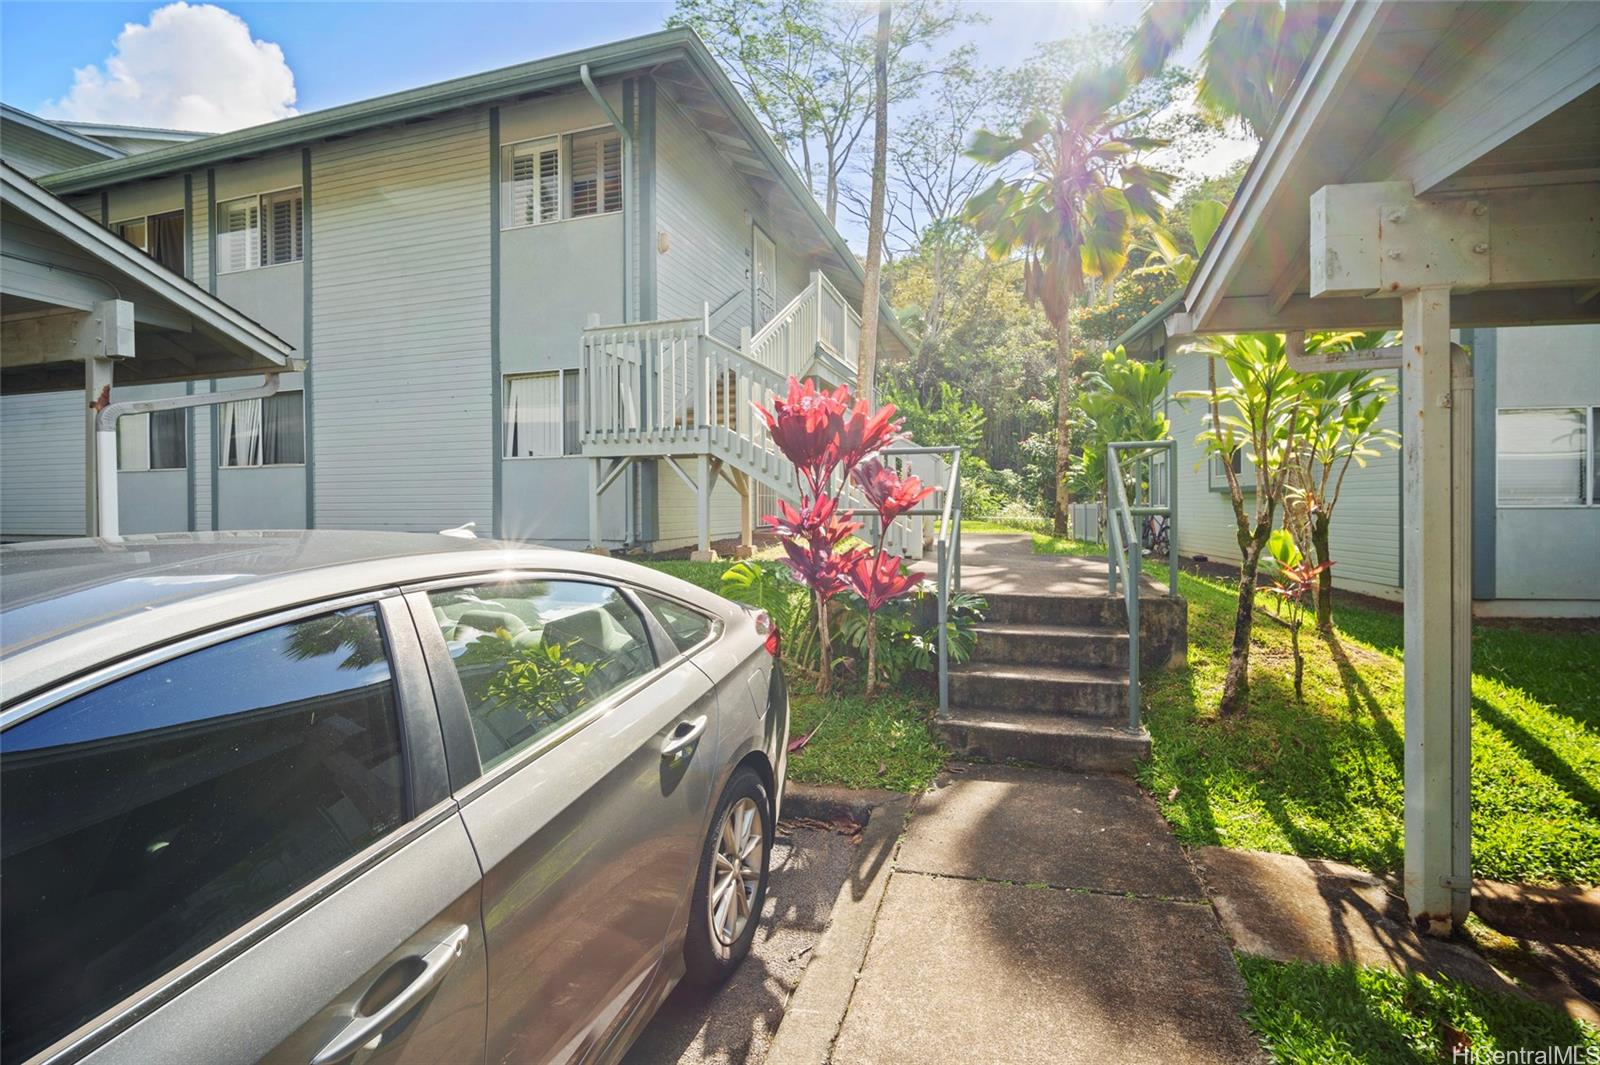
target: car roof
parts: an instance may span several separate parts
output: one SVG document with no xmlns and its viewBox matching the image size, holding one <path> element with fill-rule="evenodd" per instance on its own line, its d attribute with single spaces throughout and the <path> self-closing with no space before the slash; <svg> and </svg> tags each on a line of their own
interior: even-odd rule
<svg viewBox="0 0 1600 1065">
<path fill-rule="evenodd" d="M 718 598 L 683 582 L 632 564 L 592 554 L 433 534 L 324 530 L 290 530 L 137 535 L 117 538 L 38 541 L 0 546 L 0 701 L 8 704 L 103 664 L 206 630 L 309 603 L 408 583 L 509 569 L 566 571 L 651 585 L 715 610 Z"/>
</svg>

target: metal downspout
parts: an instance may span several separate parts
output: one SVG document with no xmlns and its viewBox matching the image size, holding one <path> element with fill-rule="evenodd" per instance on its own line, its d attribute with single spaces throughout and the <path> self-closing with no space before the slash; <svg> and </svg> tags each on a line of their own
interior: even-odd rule
<svg viewBox="0 0 1600 1065">
<path fill-rule="evenodd" d="M 96 528 L 93 535 L 113 541 L 119 538 L 117 422 L 127 415 L 194 408 L 244 400 L 268 398 L 278 392 L 282 373 L 303 371 L 305 364 L 304 360 L 292 359 L 284 368 L 266 372 L 264 384 L 252 389 L 193 394 L 150 400 L 128 401 L 108 404 L 97 413 L 95 422 L 96 454 Z"/>
<path fill-rule="evenodd" d="M 618 131 L 622 144 L 622 170 L 624 187 L 623 210 L 624 240 L 623 257 L 623 322 L 635 322 L 637 300 L 633 287 L 632 255 L 636 242 L 636 207 L 637 193 L 636 182 L 632 179 L 635 150 L 632 132 L 602 95 L 592 78 L 589 66 L 586 62 L 580 66 L 579 74 L 581 83 L 612 126 Z M 634 474 L 630 471 L 625 501 L 624 540 L 631 540 L 636 530 L 637 517 L 634 512 L 636 488 Z"/>
</svg>

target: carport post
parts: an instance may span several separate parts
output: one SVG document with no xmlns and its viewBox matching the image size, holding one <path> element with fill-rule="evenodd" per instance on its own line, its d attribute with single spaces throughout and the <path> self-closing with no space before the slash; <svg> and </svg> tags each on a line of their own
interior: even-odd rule
<svg viewBox="0 0 1600 1065">
<path fill-rule="evenodd" d="M 1417 929 L 1445 936 L 1470 906 L 1469 758 L 1470 716 L 1470 544 L 1457 497 L 1471 471 L 1453 468 L 1453 379 L 1448 287 L 1423 287 L 1402 292 L 1402 406 L 1404 523 L 1404 650 L 1405 756 L 1404 760 L 1405 896 Z M 1470 402 L 1458 417 L 1470 420 Z"/>
<path fill-rule="evenodd" d="M 117 536 L 116 468 L 117 460 L 115 433 L 111 434 L 109 449 L 102 448 L 96 426 L 99 411 L 110 403 L 114 359 L 92 355 L 84 358 L 85 378 L 85 536 Z M 109 476 L 102 476 L 102 465 L 110 471 Z"/>
</svg>

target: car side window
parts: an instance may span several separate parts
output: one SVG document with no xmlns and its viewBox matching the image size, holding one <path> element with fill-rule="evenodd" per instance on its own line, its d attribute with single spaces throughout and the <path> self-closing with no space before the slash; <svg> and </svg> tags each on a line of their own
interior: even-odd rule
<svg viewBox="0 0 1600 1065">
<path fill-rule="evenodd" d="M 655 663 L 642 619 L 615 586 L 574 581 L 542 580 L 488 585 L 431 592 L 428 597 L 462 684 L 483 768 L 488 769 L 528 746 L 612 691 L 653 670 Z"/>
<path fill-rule="evenodd" d="M 708 638 L 712 632 L 715 624 L 712 619 L 693 609 L 676 602 L 648 592 L 640 591 L 638 595 L 648 609 L 665 630 L 679 651 L 686 652 Z"/>
<path fill-rule="evenodd" d="M 388 833 L 404 820 L 404 785 L 398 712 L 389 660 L 375 608 L 365 606 L 288 623 L 189 653 L 94 689 L 21 722 L 0 735 L 1 919 L 4 929 L 0 978 L 5 1006 L 0 1055 L 11 1061 L 29 1056 L 265 911 Z"/>
</svg>

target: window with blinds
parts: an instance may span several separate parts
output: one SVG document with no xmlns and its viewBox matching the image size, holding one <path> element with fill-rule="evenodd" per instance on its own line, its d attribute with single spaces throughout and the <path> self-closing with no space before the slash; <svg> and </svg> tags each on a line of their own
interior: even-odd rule
<svg viewBox="0 0 1600 1065">
<path fill-rule="evenodd" d="M 1501 507 L 1573 507 L 1596 504 L 1600 483 L 1595 474 L 1595 424 L 1600 415 L 1600 408 L 1574 408 L 1502 409 L 1497 412 L 1496 427 L 1497 476 L 1497 504 Z"/>
<path fill-rule="evenodd" d="M 581 451 L 578 416 L 578 370 L 560 371 L 506 376 L 504 380 L 503 403 L 503 457 L 508 458 L 533 458 L 577 455 Z"/>
<path fill-rule="evenodd" d="M 294 188 L 227 201 L 218 205 L 217 236 L 218 272 L 233 272 L 303 260 L 303 198 L 301 189 Z"/>
<path fill-rule="evenodd" d="M 559 220 L 560 214 L 561 184 L 559 138 L 546 138 L 506 147 L 502 154 L 503 225 L 509 228 Z"/>
<path fill-rule="evenodd" d="M 515 228 L 568 219 L 622 211 L 624 192 L 620 135 L 604 130 L 559 137 L 550 137 L 513 144 L 502 149 L 501 164 L 502 228 Z"/>
</svg>

